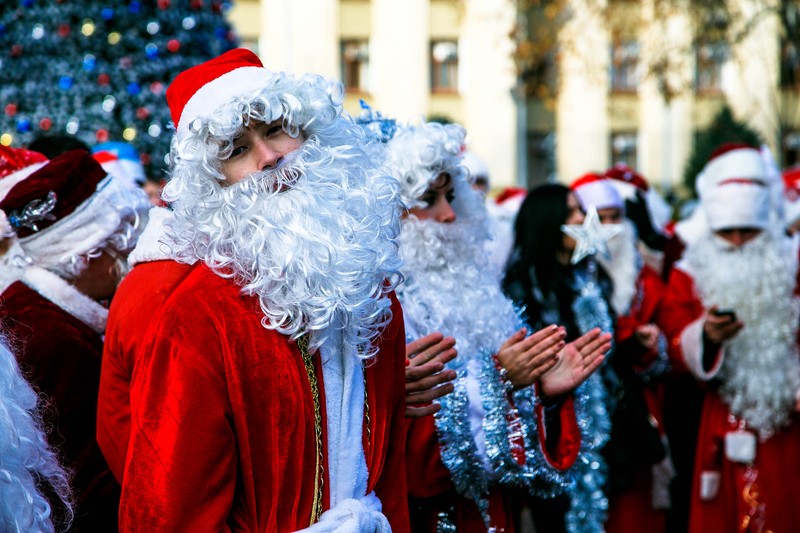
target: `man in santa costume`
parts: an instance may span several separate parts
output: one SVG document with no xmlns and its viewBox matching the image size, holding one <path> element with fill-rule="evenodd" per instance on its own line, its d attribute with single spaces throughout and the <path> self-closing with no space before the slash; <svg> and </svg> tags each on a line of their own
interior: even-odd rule
<svg viewBox="0 0 800 533">
<path fill-rule="evenodd" d="M 604 452 L 610 467 L 609 516 L 605 525 L 608 532 L 627 531 L 639 527 L 654 533 L 663 532 L 665 528 L 664 508 L 669 506 L 668 490 L 671 477 L 671 464 L 667 456 L 662 419 L 662 402 L 659 378 L 669 368 L 665 340 L 656 322 L 664 292 L 664 285 L 659 275 L 644 262 L 638 250 L 638 235 L 633 223 L 626 216 L 626 204 L 613 180 L 594 173 L 589 173 L 575 180 L 570 186 L 584 211 L 595 208 L 602 224 L 620 224 L 622 231 L 607 241 L 609 256 L 598 254 L 597 259 L 612 281 L 611 303 L 616 317 L 615 332 L 616 350 L 610 362 L 620 386 L 619 402 L 612 416 L 612 434 Z"/>
<path fill-rule="evenodd" d="M 800 428 L 797 411 L 800 371 L 797 346 L 798 302 L 796 297 L 797 251 L 786 236 L 782 223 L 771 224 L 769 183 L 761 156 L 756 148 L 731 146 L 718 150 L 702 171 L 709 183 L 701 192 L 699 209 L 708 230 L 689 244 L 672 272 L 664 303 L 665 331 L 669 337 L 672 362 L 705 384 L 705 397 L 697 445 L 692 487 L 689 532 L 767 531 L 800 531 L 800 496 L 794 487 L 800 476 Z"/>
<path fill-rule="evenodd" d="M 151 318 L 131 385 L 131 431 L 124 474 L 120 518 L 122 531 L 388 531 L 408 530 L 403 435 L 405 348 L 402 311 L 391 291 L 399 281 L 396 238 L 399 228 L 398 184 L 380 171 L 381 147 L 366 144 L 363 131 L 342 114 L 342 84 L 311 75 L 299 77 L 267 70 L 253 53 L 239 48 L 181 73 L 166 92 L 176 130 L 171 151 L 171 179 L 163 193 L 175 212 L 166 232 L 171 256 L 193 266 Z"/>
<path fill-rule="evenodd" d="M 611 338 L 597 330 L 565 347 L 563 328 L 553 325 L 528 336 L 511 301 L 502 294 L 496 276 L 484 267 L 488 259 L 484 245 L 490 233 L 482 195 L 472 188 L 460 159 L 465 132 L 460 125 L 425 124 L 401 127 L 389 143 L 389 165 L 402 186 L 402 199 L 406 208 L 400 237 L 405 281 L 398 291 L 404 306 L 407 332 L 413 337 L 438 330 L 455 338 L 458 355 L 447 367 L 457 373 L 454 392 L 438 400 L 442 407 L 440 414 L 417 419 L 408 424 L 407 474 L 413 527 L 415 531 L 514 531 L 509 499 L 512 487 L 542 494 L 556 494 L 571 485 L 569 470 L 579 453 L 580 438 L 571 391 L 601 364 Z"/>
<path fill-rule="evenodd" d="M 116 528 L 119 491 L 96 443 L 95 423 L 100 365 L 107 310 L 102 304 L 110 299 L 125 268 L 124 259 L 135 243 L 146 215 L 147 201 L 141 190 L 108 176 L 87 151 L 75 150 L 58 156 L 12 185 L 0 201 L 0 208 L 13 231 L 17 248 L 10 248 L 11 261 L 18 267 L 17 280 L 7 286 L 0 296 L 2 325 L 9 333 L 22 369 L 53 407 L 51 442 L 64 457 L 65 465 L 74 472 L 72 483 L 76 496 L 74 529 L 78 531 L 109 531 Z"/>
</svg>

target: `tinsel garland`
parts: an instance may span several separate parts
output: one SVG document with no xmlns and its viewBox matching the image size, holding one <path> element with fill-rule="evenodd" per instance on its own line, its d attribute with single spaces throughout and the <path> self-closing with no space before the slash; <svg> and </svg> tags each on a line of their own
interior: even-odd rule
<svg viewBox="0 0 800 533">
<path fill-rule="evenodd" d="M 456 371 L 457 377 L 454 383 L 454 391 L 440 398 L 441 410 L 434 415 L 439 438 L 441 461 L 451 474 L 451 478 L 458 493 L 474 501 L 486 524 L 490 523 L 488 511 L 489 504 L 488 500 L 489 484 L 488 476 L 480 457 L 470 429 L 468 406 L 468 395 L 466 385 L 466 366 L 462 358 L 458 357 L 447 366 Z"/>
<path fill-rule="evenodd" d="M 571 533 L 595 533 L 604 531 L 604 523 L 607 518 L 608 498 L 604 491 L 608 470 L 607 464 L 601 454 L 602 449 L 609 439 L 611 430 L 610 407 L 610 398 L 600 374 L 595 372 L 576 391 L 576 413 L 582 438 L 580 455 L 573 469 L 577 484 L 570 492 L 570 507 L 565 516 L 567 530 Z M 577 296 L 573 302 L 572 308 L 579 331 L 584 334 L 598 326 L 603 332 L 613 333 L 614 329 L 607 303 L 603 297 L 596 275 L 596 266 L 593 258 L 589 258 L 586 269 L 574 268 L 574 280 Z"/>
<path fill-rule="evenodd" d="M 490 354 L 486 354 L 482 359 L 479 377 L 484 411 L 483 429 L 485 434 L 486 452 L 492 466 L 496 481 L 502 484 L 525 488 L 533 494 L 543 497 L 551 497 L 563 493 L 573 482 L 572 477 L 568 471 L 561 471 L 553 467 L 547 460 L 539 443 L 537 421 L 534 407 L 535 403 L 535 395 L 532 387 L 525 387 L 515 392 L 511 390 L 511 384 L 503 380 Z M 521 464 L 515 458 L 522 455 L 525 463 Z M 518 443 L 524 443 L 521 447 Z"/>
</svg>

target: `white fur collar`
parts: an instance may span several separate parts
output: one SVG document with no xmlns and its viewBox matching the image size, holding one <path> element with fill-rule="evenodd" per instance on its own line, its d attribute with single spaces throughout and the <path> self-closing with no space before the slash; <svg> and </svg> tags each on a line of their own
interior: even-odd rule
<svg viewBox="0 0 800 533">
<path fill-rule="evenodd" d="M 30 267 L 25 270 L 20 280 L 41 295 L 86 324 L 99 334 L 104 334 L 108 314 L 108 310 L 81 292 L 61 278 L 50 272 L 38 267 Z"/>
<path fill-rule="evenodd" d="M 128 264 L 132 267 L 140 263 L 162 260 L 175 259 L 168 244 L 165 243 L 166 228 L 165 223 L 172 218 L 173 214 L 169 209 L 161 207 L 154 207 L 149 211 L 148 218 L 148 222 L 138 240 L 135 248 L 128 256 Z"/>
</svg>

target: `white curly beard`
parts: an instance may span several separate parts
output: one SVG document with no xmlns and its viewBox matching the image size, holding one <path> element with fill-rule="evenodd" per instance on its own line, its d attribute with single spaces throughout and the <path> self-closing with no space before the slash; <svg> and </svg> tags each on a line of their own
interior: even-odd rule
<svg viewBox="0 0 800 533">
<path fill-rule="evenodd" d="M 788 424 L 800 385 L 800 361 L 797 348 L 797 332 L 800 307 L 794 294 L 797 267 L 796 254 L 766 231 L 738 249 L 722 239 L 713 235 L 707 236 L 688 248 L 684 257 L 688 272 L 694 277 L 697 289 L 706 307 L 716 304 L 720 308 L 732 308 L 745 325 L 739 334 L 725 345 L 725 357 L 720 373 L 722 383 L 720 395 L 737 418 L 744 419 L 749 427 L 759 432 L 762 438 L 767 438 L 779 428 Z"/>
<path fill-rule="evenodd" d="M 519 320 L 513 304 L 502 292 L 497 279 L 487 267 L 488 259 L 484 246 L 488 234 L 485 208 L 479 195 L 464 182 L 457 180 L 453 207 L 457 217 L 454 223 L 445 224 L 429 220 L 422 221 L 411 215 L 403 221 L 400 237 L 405 281 L 398 289 L 406 318 L 412 322 L 411 327 L 422 335 L 437 331 L 455 338 L 459 356 L 466 360 L 475 359 L 488 352 L 494 354 L 519 325 Z"/>
<path fill-rule="evenodd" d="M 612 238 L 607 242 L 611 259 L 607 259 L 600 254 L 597 255 L 598 260 L 611 279 L 613 286 L 613 291 L 611 303 L 618 316 L 627 316 L 637 289 L 637 281 L 641 266 L 640 260 L 636 246 L 637 240 L 635 230 L 632 223 L 626 219 L 622 224 L 623 231 Z"/>
<path fill-rule="evenodd" d="M 310 139 L 278 170 L 258 173 L 230 186 L 220 185 L 214 176 L 179 176 L 183 181 L 173 185 L 175 216 L 167 232 L 174 239 L 175 255 L 185 261 L 202 260 L 220 276 L 233 278 L 242 288 L 243 293 L 257 296 L 264 315 L 262 325 L 293 337 L 308 331 L 313 348 L 323 345 L 335 329 L 342 329 L 345 351 L 367 357 L 375 354 L 372 342 L 391 317 L 390 302 L 386 295 L 399 281 L 398 233 L 399 229 L 399 199 L 397 183 L 372 163 L 376 156 L 351 146 L 328 147 Z"/>
</svg>

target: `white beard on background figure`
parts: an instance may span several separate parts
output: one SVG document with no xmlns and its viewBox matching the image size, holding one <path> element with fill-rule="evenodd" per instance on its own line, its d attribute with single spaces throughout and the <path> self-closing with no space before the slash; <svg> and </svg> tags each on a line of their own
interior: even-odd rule
<svg viewBox="0 0 800 533">
<path fill-rule="evenodd" d="M 628 315 L 632 301 L 636 294 L 636 283 L 642 265 L 637 249 L 637 238 L 635 229 L 632 223 L 626 219 L 622 222 L 623 231 L 612 238 L 607 243 L 611 259 L 606 258 L 599 254 L 597 256 L 598 261 L 611 279 L 613 286 L 613 291 L 611 303 L 618 317 Z"/>
<path fill-rule="evenodd" d="M 218 274 L 235 280 L 245 294 L 257 296 L 264 314 L 263 325 L 293 337 L 308 331 L 313 349 L 321 345 L 329 338 L 331 324 L 342 329 L 345 352 L 367 357 L 374 355 L 373 341 L 391 318 L 390 301 L 386 295 L 400 281 L 397 235 L 399 231 L 399 199 L 397 182 L 374 166 L 370 159 L 377 154 L 350 146 L 327 147 L 311 137 L 296 151 L 288 155 L 277 169 L 254 173 L 239 183 L 227 185 L 210 176 L 203 181 L 189 175 L 171 191 L 175 216 L 168 230 L 176 256 L 182 260 L 201 259 Z"/>
<path fill-rule="evenodd" d="M 719 376 L 722 381 L 720 393 L 734 415 L 745 420 L 749 426 L 766 438 L 779 428 L 788 424 L 800 385 L 800 363 L 797 350 L 797 328 L 800 306 L 794 292 L 796 282 L 797 262 L 782 240 L 777 240 L 769 231 L 765 231 L 739 248 L 712 234 L 701 239 L 687 249 L 684 260 L 706 307 L 714 305 L 735 310 L 738 319 L 744 322 L 744 328 L 724 346 L 725 358 Z"/>
<path fill-rule="evenodd" d="M 405 313 L 414 323 L 421 335 L 439 331 L 456 339 L 459 357 L 474 358 L 486 353 L 495 353 L 505 341 L 519 327 L 519 319 L 513 304 L 502 292 L 498 280 L 486 266 L 488 258 L 484 247 L 488 234 L 485 209 L 478 194 L 464 182 L 457 181 L 453 208 L 457 216 L 453 223 L 445 224 L 430 220 L 419 220 L 412 214 L 403 220 L 400 235 L 404 282 L 398 289 Z"/>
</svg>

